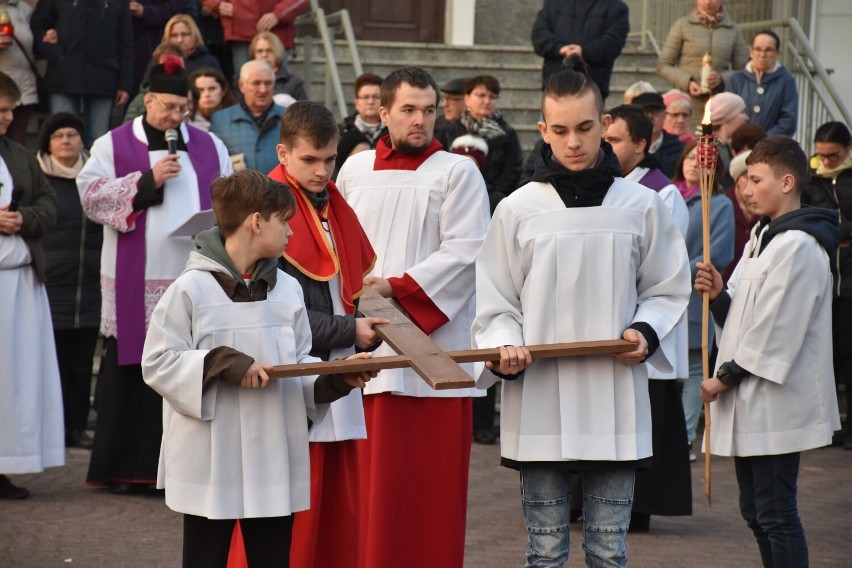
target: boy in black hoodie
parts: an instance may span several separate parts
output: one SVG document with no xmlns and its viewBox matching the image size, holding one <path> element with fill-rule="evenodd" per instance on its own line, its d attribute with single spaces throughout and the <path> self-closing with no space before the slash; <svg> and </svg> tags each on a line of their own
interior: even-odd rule
<svg viewBox="0 0 852 568">
<path fill-rule="evenodd" d="M 832 367 L 831 317 L 832 290 L 831 259 L 841 238 L 836 219 L 830 210 L 800 206 L 800 190 L 807 174 L 807 158 L 797 143 L 784 136 L 774 136 L 758 141 L 747 161 L 749 182 L 742 194 L 749 208 L 761 216 L 725 291 L 720 273 L 710 264 L 698 263 L 695 291 L 709 292 L 719 345 L 717 376 L 703 380 L 701 394 L 710 403 L 710 453 L 734 457 L 742 515 L 755 536 L 764 566 L 808 566 L 808 550 L 797 508 L 797 481 L 801 451 L 831 444 L 832 433 L 840 427 Z"/>
</svg>

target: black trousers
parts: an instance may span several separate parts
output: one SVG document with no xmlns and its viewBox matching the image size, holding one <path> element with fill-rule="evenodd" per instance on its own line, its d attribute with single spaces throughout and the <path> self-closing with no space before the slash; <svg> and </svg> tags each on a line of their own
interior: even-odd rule
<svg viewBox="0 0 852 568">
<path fill-rule="evenodd" d="M 98 328 L 79 328 L 73 329 L 54 330 L 54 335 L 58 364 L 61 378 L 65 427 L 66 432 L 86 430 L 90 406 L 89 400 L 91 391 L 94 353 L 98 336 Z"/>
<path fill-rule="evenodd" d="M 852 349 L 849 348 L 852 344 L 852 298 L 841 298 L 835 298 L 833 305 L 833 329 L 834 367 L 836 383 L 845 385 L 846 413 L 846 433 L 852 432 L 852 422 L 850 422 L 850 414 L 852 414 Z"/>
<path fill-rule="evenodd" d="M 293 515 L 282 517 L 240 519 L 241 529 L 245 546 L 246 558 L 249 568 L 289 568 L 290 548 L 292 535 Z M 183 568 L 226 568 L 233 530 L 236 519 L 214 520 L 186 514 L 184 518 Z"/>
</svg>

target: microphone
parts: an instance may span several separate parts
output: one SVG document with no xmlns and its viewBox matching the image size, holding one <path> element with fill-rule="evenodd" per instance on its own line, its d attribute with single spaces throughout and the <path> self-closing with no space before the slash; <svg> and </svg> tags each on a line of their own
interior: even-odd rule
<svg viewBox="0 0 852 568">
<path fill-rule="evenodd" d="M 176 154 L 177 150 L 178 132 L 174 129 L 168 129 L 165 133 L 165 141 L 167 142 L 168 150 L 169 155 Z"/>
<path fill-rule="evenodd" d="M 23 195 L 23 188 L 19 187 L 15 187 L 12 191 L 11 198 L 9 206 L 8 211 L 13 212 L 18 210 L 20 200 Z"/>
</svg>

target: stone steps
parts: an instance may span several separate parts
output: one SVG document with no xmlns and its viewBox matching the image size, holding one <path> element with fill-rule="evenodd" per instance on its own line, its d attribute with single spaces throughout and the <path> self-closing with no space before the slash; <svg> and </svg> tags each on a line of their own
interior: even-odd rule
<svg viewBox="0 0 852 568">
<path fill-rule="evenodd" d="M 519 46 L 488 46 L 480 45 L 461 48 L 440 44 L 406 43 L 363 41 L 357 43 L 363 70 L 384 76 L 402 65 L 416 65 L 427 69 L 439 84 L 450 79 L 478 74 L 492 74 L 502 83 L 499 107 L 508 121 L 518 132 L 525 151 L 529 151 L 539 136 L 536 125 L 540 115 L 541 58 L 534 53 L 531 47 Z M 621 101 L 625 89 L 634 82 L 641 80 L 650 81 L 661 93 L 670 87 L 655 74 L 656 57 L 652 52 L 642 51 L 629 43 L 615 65 L 611 82 L 611 93 L 606 104 L 613 106 Z M 307 51 L 306 39 L 299 38 L 296 53 L 290 64 L 291 70 L 304 79 L 314 100 L 323 100 L 325 91 L 325 56 L 318 41 L 313 42 L 310 78 L 305 59 Z M 334 41 L 334 54 L 350 113 L 351 113 L 355 75 L 345 41 Z"/>
</svg>

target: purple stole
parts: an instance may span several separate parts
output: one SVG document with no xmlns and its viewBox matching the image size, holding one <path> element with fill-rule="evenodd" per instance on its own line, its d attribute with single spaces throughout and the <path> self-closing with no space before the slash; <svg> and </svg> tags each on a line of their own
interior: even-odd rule
<svg viewBox="0 0 852 568">
<path fill-rule="evenodd" d="M 125 233 L 118 233 L 117 248 L 115 292 L 118 365 L 140 365 L 146 332 L 145 320 L 146 211 L 142 210 L 135 221 L 135 229 Z M 211 209 L 210 186 L 220 173 L 218 153 L 212 138 L 208 133 L 188 125 L 189 139 L 186 145 L 191 163 L 198 179 L 198 189 L 201 210 Z M 121 178 L 135 172 L 145 172 L 151 169 L 149 151 L 146 145 L 133 135 L 133 120 L 111 131 L 116 177 Z"/>
<path fill-rule="evenodd" d="M 648 172 L 637 182 L 657 192 L 661 190 L 665 187 L 674 183 L 658 169 L 653 168 L 648 170 Z"/>
</svg>

